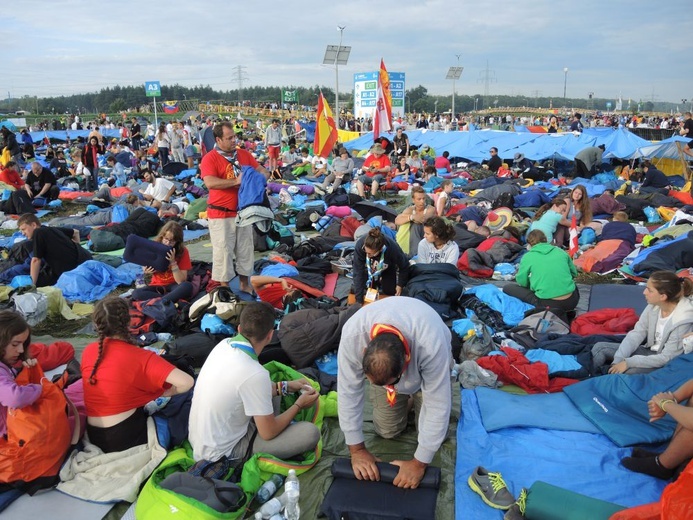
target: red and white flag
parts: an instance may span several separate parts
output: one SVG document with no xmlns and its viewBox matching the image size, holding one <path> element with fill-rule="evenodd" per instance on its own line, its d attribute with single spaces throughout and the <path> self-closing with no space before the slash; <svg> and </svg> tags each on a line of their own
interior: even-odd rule
<svg viewBox="0 0 693 520">
<path fill-rule="evenodd" d="M 381 134 L 392 130 L 392 126 L 391 97 L 389 83 L 389 77 L 383 61 L 381 58 L 381 65 L 378 77 L 376 97 L 376 109 L 374 114 L 373 137 L 375 142 Z"/>
<path fill-rule="evenodd" d="M 574 216 L 573 214 L 569 231 L 569 254 L 571 258 L 574 258 L 575 254 L 579 251 L 579 247 L 577 226 L 575 214 Z"/>
</svg>

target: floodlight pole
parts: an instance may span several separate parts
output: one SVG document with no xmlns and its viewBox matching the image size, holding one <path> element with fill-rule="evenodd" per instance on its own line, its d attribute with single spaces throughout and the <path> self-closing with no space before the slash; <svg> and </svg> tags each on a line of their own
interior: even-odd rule
<svg viewBox="0 0 693 520">
<path fill-rule="evenodd" d="M 450 123 L 452 128 L 452 122 L 455 117 L 455 103 L 456 79 L 457 78 L 453 77 L 452 84 L 452 97 L 451 118 Z M 459 68 L 459 63 L 461 54 L 456 54 L 457 60 L 457 65 Z"/>
<path fill-rule="evenodd" d="M 562 70 L 564 70 L 564 108 L 566 104 L 566 100 L 567 82 L 568 68 L 566 67 Z"/>
<path fill-rule="evenodd" d="M 335 112 L 337 120 L 336 121 L 337 128 L 339 129 L 340 116 L 339 101 L 339 76 L 338 69 L 339 53 L 341 50 L 342 43 L 343 33 L 345 26 L 339 26 L 340 38 L 337 52 L 335 56 L 335 67 L 336 79 L 335 102 Z"/>
</svg>

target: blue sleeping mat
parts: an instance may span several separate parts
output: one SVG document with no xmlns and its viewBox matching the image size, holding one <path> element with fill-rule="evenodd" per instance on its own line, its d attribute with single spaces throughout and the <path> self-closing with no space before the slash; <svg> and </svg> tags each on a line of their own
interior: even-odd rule
<svg viewBox="0 0 693 520">
<path fill-rule="evenodd" d="M 676 422 L 668 416 L 650 424 L 647 406 L 647 401 L 658 392 L 673 391 L 693 377 L 693 353 L 676 357 L 665 366 L 648 374 L 626 375 L 607 375 L 586 380 L 565 388 L 564 393 L 570 398 L 580 411 L 617 445 L 624 446 L 662 442 L 667 440 L 672 436 Z"/>
<path fill-rule="evenodd" d="M 478 386 L 476 393 L 482 421 L 486 431 L 490 432 L 511 427 L 530 427 L 568 431 L 577 431 L 591 433 L 600 433 L 599 429 L 581 414 L 566 395 L 562 393 L 544 394 L 517 395 L 502 391 Z"/>
<path fill-rule="evenodd" d="M 666 482 L 641 474 L 631 472 L 620 465 L 620 459 L 631 454 L 631 450 L 615 446 L 606 436 L 599 434 L 530 428 L 509 428 L 489 433 L 483 427 L 475 391 L 463 390 L 461 401 L 462 412 L 457 431 L 457 452 L 455 474 L 455 516 L 457 520 L 503 519 L 503 512 L 490 508 L 468 486 L 467 479 L 476 466 L 480 465 L 491 471 L 502 473 L 511 493 L 517 497 L 522 487 L 529 488 L 535 481 L 543 481 L 591 497 L 630 507 L 659 500 Z"/>
<path fill-rule="evenodd" d="M 633 308 L 637 315 L 641 315 L 647 305 L 647 303 L 643 294 L 644 286 L 636 285 L 608 284 L 592 285 L 590 295 L 588 311 L 597 310 L 607 308 Z"/>
</svg>

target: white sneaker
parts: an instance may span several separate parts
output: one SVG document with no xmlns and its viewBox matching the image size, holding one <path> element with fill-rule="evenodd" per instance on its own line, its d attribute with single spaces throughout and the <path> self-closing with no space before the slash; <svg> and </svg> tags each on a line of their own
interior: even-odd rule
<svg viewBox="0 0 693 520">
<path fill-rule="evenodd" d="M 331 186 L 327 188 L 327 193 L 330 194 L 333 192 L 333 187 Z"/>
</svg>

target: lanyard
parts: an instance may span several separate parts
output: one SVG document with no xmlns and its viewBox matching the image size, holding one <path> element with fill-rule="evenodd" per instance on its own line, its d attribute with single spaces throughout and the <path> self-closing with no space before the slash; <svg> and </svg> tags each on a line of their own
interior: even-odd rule
<svg viewBox="0 0 693 520">
<path fill-rule="evenodd" d="M 411 352 L 407 340 L 399 330 L 393 326 L 385 324 L 375 323 L 371 329 L 370 338 L 373 339 L 380 334 L 387 333 L 394 334 L 402 341 L 405 352 L 405 362 L 403 372 L 406 370 L 411 359 Z M 396 400 L 396 396 L 397 392 L 394 385 L 384 385 L 385 390 L 388 403 L 390 407 L 394 407 Z"/>
<path fill-rule="evenodd" d="M 384 262 L 384 258 L 387 247 L 388 246 L 384 245 L 381 251 L 380 259 L 376 261 L 372 259 L 367 256 L 367 262 L 368 274 L 367 287 L 373 288 L 374 282 L 378 280 L 383 270 L 384 270 L 388 267 Z"/>
</svg>

